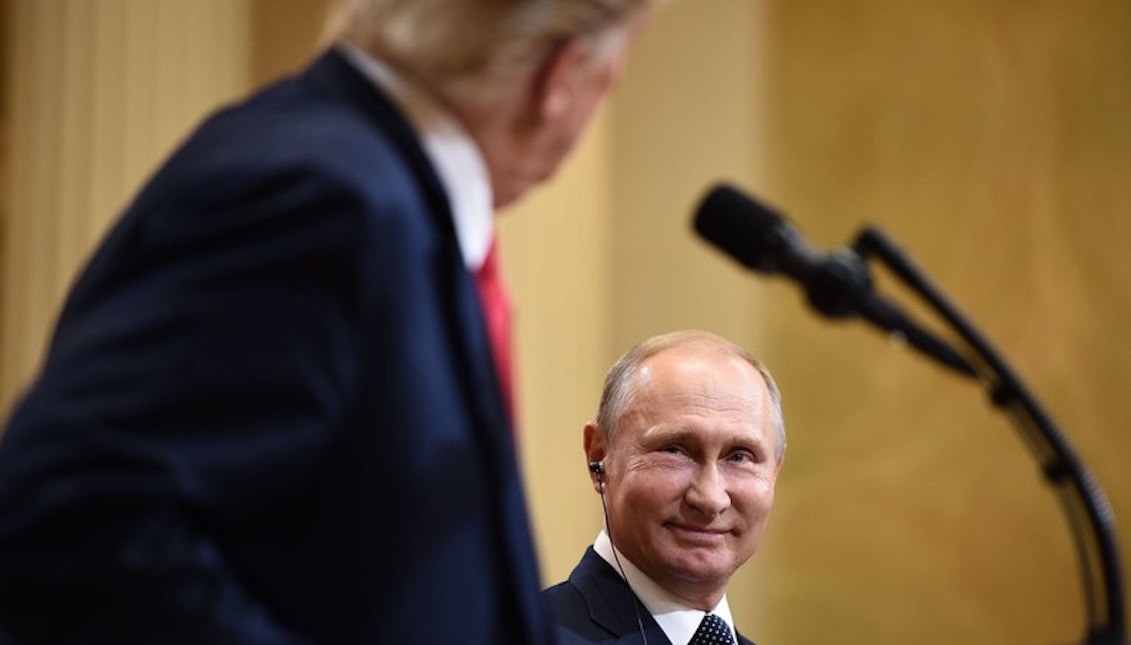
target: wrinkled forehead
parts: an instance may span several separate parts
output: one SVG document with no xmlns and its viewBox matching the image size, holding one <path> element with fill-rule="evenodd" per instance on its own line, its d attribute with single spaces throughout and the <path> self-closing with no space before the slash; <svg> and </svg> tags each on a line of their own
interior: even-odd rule
<svg viewBox="0 0 1131 645">
<path fill-rule="evenodd" d="M 682 417 L 750 426 L 759 429 L 770 424 L 769 409 L 771 402 L 766 384 L 757 369 L 744 359 L 722 350 L 674 348 L 657 354 L 643 362 L 634 377 L 633 395 L 622 420 L 622 427 L 646 420 L 657 423 L 666 417 Z"/>
<path fill-rule="evenodd" d="M 649 357 L 642 362 L 635 376 L 634 388 L 640 396 L 672 396 L 713 391 L 748 398 L 752 401 L 759 401 L 768 395 L 766 383 L 758 370 L 745 359 L 713 343 L 697 343 L 670 348 Z"/>
</svg>

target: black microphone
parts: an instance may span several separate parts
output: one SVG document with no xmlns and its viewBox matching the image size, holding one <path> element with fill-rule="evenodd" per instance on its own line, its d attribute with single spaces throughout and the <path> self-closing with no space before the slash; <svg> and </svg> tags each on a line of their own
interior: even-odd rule
<svg viewBox="0 0 1131 645">
<path fill-rule="evenodd" d="M 787 219 L 770 208 L 728 185 L 720 184 L 708 192 L 695 211 L 694 228 L 701 237 L 750 269 L 767 274 L 782 274 L 794 279 L 802 287 L 811 306 L 820 313 L 831 318 L 862 317 L 887 332 L 899 334 L 910 344 L 948 366 L 968 375 L 976 374 L 969 363 L 950 346 L 921 329 L 898 308 L 875 293 L 867 265 L 859 252 L 847 246 L 826 254 L 813 249 Z"/>
</svg>

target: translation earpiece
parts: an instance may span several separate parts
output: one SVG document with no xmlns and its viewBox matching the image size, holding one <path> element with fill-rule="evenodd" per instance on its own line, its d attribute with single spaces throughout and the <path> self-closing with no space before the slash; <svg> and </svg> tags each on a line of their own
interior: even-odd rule
<svg viewBox="0 0 1131 645">
<path fill-rule="evenodd" d="M 598 490 L 603 496 L 604 492 L 604 471 L 602 463 L 599 461 L 590 461 L 588 464 L 589 471 L 595 475 L 598 486 Z"/>
</svg>

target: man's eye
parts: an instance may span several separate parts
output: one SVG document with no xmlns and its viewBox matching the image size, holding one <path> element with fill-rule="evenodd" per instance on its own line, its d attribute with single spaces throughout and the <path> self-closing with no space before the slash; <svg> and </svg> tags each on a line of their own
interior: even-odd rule
<svg viewBox="0 0 1131 645">
<path fill-rule="evenodd" d="M 752 463 L 756 461 L 754 455 L 746 451 L 737 451 L 729 455 L 728 460 L 735 463 Z"/>
<path fill-rule="evenodd" d="M 670 445 L 662 448 L 661 451 L 662 452 L 670 454 L 679 454 L 683 452 L 682 448 L 677 445 Z"/>
</svg>

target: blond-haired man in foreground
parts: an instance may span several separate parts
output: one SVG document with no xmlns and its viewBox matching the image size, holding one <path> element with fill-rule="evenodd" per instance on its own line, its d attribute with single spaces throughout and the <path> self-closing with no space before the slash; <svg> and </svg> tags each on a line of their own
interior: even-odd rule
<svg viewBox="0 0 1131 645">
<path fill-rule="evenodd" d="M 538 603 L 539 581 L 506 410 L 507 372 L 490 285 L 493 213 L 553 174 L 620 76 L 629 46 L 650 11 L 651 0 L 343 0 L 330 19 L 333 44 L 304 71 L 210 117 L 160 168 L 101 245 L 66 300 L 43 370 L 13 412 L 0 447 L 0 641 L 7 643 L 452 643 L 492 645 L 542 642 L 545 629 Z"/>
</svg>

